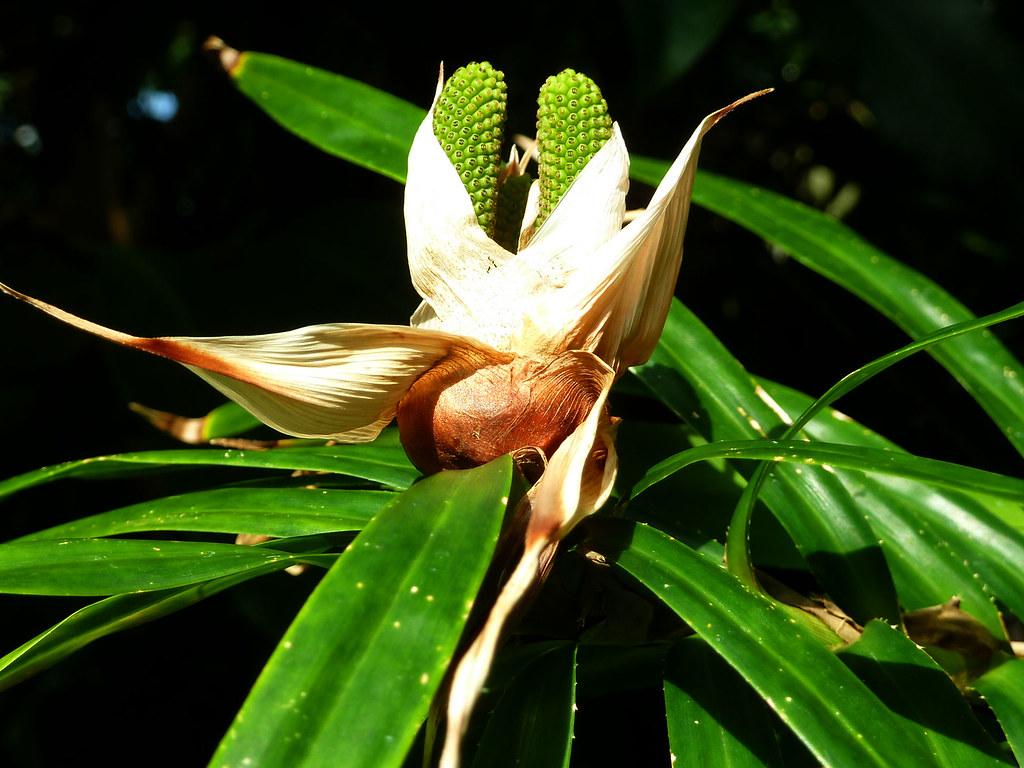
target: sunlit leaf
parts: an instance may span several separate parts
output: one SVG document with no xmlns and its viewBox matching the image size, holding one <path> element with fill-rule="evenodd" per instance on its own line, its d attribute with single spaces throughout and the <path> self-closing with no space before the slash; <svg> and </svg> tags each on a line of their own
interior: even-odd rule
<svg viewBox="0 0 1024 768">
<path fill-rule="evenodd" d="M 861 639 L 839 652 L 839 656 L 907 726 L 907 737 L 923 741 L 923 745 L 939 764 L 953 768 L 960 766 L 1005 766 L 997 747 L 978 722 L 950 678 L 932 659 L 905 636 L 882 622 L 874 621 L 867 625 Z"/>
<path fill-rule="evenodd" d="M 70 596 L 87 596 L 156 591 L 197 583 L 244 571 L 272 567 L 284 561 L 286 566 L 301 560 L 301 556 L 267 548 L 208 542 L 108 539 L 59 539 L 53 540 L 11 542 L 0 545 L 0 593 Z"/>
<path fill-rule="evenodd" d="M 974 520 L 978 531 L 987 527 L 993 516 L 982 500 L 992 501 L 993 497 L 980 494 L 973 496 L 897 477 L 840 470 L 836 472 L 864 511 L 882 543 L 882 547 L 895 579 L 901 603 L 905 609 L 911 610 L 944 603 L 954 595 L 960 597 L 962 609 L 977 618 L 997 637 L 1002 633 L 1002 622 L 992 601 L 992 589 L 970 565 L 974 559 L 988 560 L 985 545 L 939 532 L 929 520 L 946 518 L 948 510 L 953 509 Z M 817 440 L 864 445 L 894 451 L 902 449 L 842 414 L 834 411 L 824 411 L 805 428 L 805 432 Z M 811 398 L 774 383 L 763 381 L 763 385 L 784 409 L 796 416 L 813 402 Z M 1024 592 L 1024 580 L 1019 589 Z"/>
<path fill-rule="evenodd" d="M 0 659 L 0 690 L 5 689 L 53 665 L 92 642 L 105 636 L 141 625 L 191 606 L 226 589 L 270 572 L 281 570 L 299 561 L 306 562 L 317 561 L 328 567 L 336 555 L 307 555 L 279 559 L 254 568 L 246 568 L 237 573 L 193 586 L 152 592 L 116 595 L 86 606 L 29 640 Z"/>
<path fill-rule="evenodd" d="M 898 754 L 905 764 L 919 766 L 936 765 L 907 726 L 877 699 L 804 625 L 771 601 L 746 588 L 735 577 L 668 536 L 641 524 L 623 525 L 614 540 L 596 542 L 604 555 L 638 580 L 686 622 L 743 677 L 825 765 L 892 766 L 892 755 Z"/>
<path fill-rule="evenodd" d="M 870 245 L 837 220 L 774 192 L 720 176 L 704 173 L 699 174 L 693 190 L 693 203 L 709 209 L 772 242 L 801 262 L 870 304 L 914 338 L 920 338 L 944 326 L 973 319 L 974 315 L 939 285 Z M 928 351 L 956 378 L 989 414 L 1010 442 L 1024 454 L 1024 367 L 993 335 L 986 333 L 961 338 Z M 649 184 L 657 184 L 668 165 L 663 161 L 635 156 L 631 158 L 631 177 Z"/>
<path fill-rule="evenodd" d="M 361 478 L 399 489 L 408 487 L 420 474 L 407 459 L 398 439 L 397 430 L 387 430 L 373 443 L 349 445 L 311 445 L 267 450 L 203 449 L 166 450 L 95 457 L 47 467 L 0 481 L 0 497 L 59 479 L 70 478 L 101 478 L 118 477 L 134 473 L 161 471 L 171 467 L 202 466 L 239 467 L 257 469 L 280 469 L 337 473 Z"/>
<path fill-rule="evenodd" d="M 148 531 L 191 531 L 235 534 L 244 533 L 281 537 L 310 535 L 327 532 L 360 530 L 375 514 L 394 498 L 394 493 L 386 491 L 308 488 L 266 488 L 234 487 L 170 496 L 83 518 L 21 537 L 20 541 L 43 539 L 100 537 Z"/>
<path fill-rule="evenodd" d="M 819 467 L 778 466 L 761 497 L 790 534 L 799 551 L 832 596 L 848 613 L 863 620 L 880 615 L 898 621 L 898 609 L 894 588 L 874 533 L 837 477 Z M 662 337 L 650 361 L 632 370 L 666 406 L 710 440 L 761 439 L 785 426 L 776 404 L 704 325 L 678 301 L 673 301 Z"/>
<path fill-rule="evenodd" d="M 857 446 L 797 440 L 751 440 L 747 441 L 721 441 L 692 448 L 668 458 L 651 468 L 633 489 L 632 495 L 636 495 L 652 485 L 695 462 L 720 458 L 758 460 L 833 468 L 840 467 L 918 480 L 949 488 L 993 495 L 1013 499 L 1024 499 L 1024 480 L 948 462 L 916 456 L 903 452 Z"/>
<path fill-rule="evenodd" d="M 815 764 L 810 754 L 796 741 L 762 698 L 703 640 L 692 638 L 676 644 L 666 660 L 664 686 L 665 704 L 670 746 L 675 764 L 683 766 L 734 766 L 738 768 L 753 768 Z"/>
<path fill-rule="evenodd" d="M 399 181 L 405 181 L 407 151 L 426 110 L 361 82 L 269 54 L 245 51 L 229 71 L 239 89 L 285 128 L 330 153 Z M 433 83 L 429 76 L 425 81 L 428 95 Z"/>
<path fill-rule="evenodd" d="M 473 470 L 443 472 L 421 481 L 372 520 L 318 586 L 274 652 L 214 757 L 213 765 L 242 765 L 246 759 L 261 765 L 337 765 L 341 755 L 346 766 L 400 766 L 451 660 L 494 548 L 510 488 L 512 462 L 506 457 Z"/>
<path fill-rule="evenodd" d="M 1024 660 L 1014 660 L 1005 662 L 977 679 L 973 685 L 984 697 L 995 714 L 1018 761 L 1024 765 Z"/>
</svg>

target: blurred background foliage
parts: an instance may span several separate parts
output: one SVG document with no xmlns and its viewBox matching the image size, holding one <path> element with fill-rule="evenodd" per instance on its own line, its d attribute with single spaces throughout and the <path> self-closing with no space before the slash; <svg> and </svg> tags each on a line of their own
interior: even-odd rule
<svg viewBox="0 0 1024 768">
<path fill-rule="evenodd" d="M 980 315 L 1021 300 L 1024 192 L 1020 126 L 1024 124 L 1024 5 L 1007 0 L 904 0 L 899 4 L 720 0 L 621 2 L 599 11 L 593 2 L 418 10 L 400 15 L 391 5 L 289 6 L 270 15 L 194 2 L 83 10 L 75 3 L 5 3 L 0 10 L 0 276 L 7 283 L 99 322 L 142 335 L 252 334 L 329 321 L 405 322 L 416 301 L 405 266 L 401 186 L 325 155 L 279 128 L 242 97 L 200 46 L 213 33 L 237 48 L 270 52 L 357 78 L 425 107 L 433 94 L 437 65 L 488 59 L 508 75 L 511 132 L 532 133 L 537 88 L 547 75 L 572 66 L 598 81 L 632 151 L 671 159 L 702 115 L 751 90 L 773 86 L 777 93 L 730 117 L 705 142 L 701 167 L 775 190 L 833 213 L 874 244 L 940 282 Z M 161 622 L 107 639 L 0 698 L 0 764 L 55 765 L 101 755 L 105 764 L 199 764 L 207 758 L 310 584 L 281 577 L 261 580 Z M 167 441 L 126 409 L 129 401 L 193 415 L 217 405 L 218 395 L 178 367 L 104 345 L 8 301 L 0 303 L 3 356 L 0 399 L 4 476 L 73 457 L 167 446 Z M 900 332 L 857 300 L 726 221 L 695 208 L 678 292 L 751 371 L 817 395 L 843 373 L 904 342 Z M 1014 454 L 969 398 L 931 359 L 918 355 L 839 405 L 915 453 L 1016 474 Z M 56 485 L 4 503 L 4 538 L 119 504 L 200 486 L 203 479 L 184 474 L 91 486 Z M 76 602 L 3 597 L 0 636 L 4 652 L 75 608 Z M 661 739 L 660 701 L 648 712 L 639 700 L 630 719 Z M 1024 333 L 1018 322 L 999 329 L 1000 336 L 1020 355 Z M 118 730 L 116 755 L 95 734 Z M 577 728 L 599 728 L 582 712 Z M 633 202 L 642 206 L 647 190 L 636 187 Z"/>
</svg>

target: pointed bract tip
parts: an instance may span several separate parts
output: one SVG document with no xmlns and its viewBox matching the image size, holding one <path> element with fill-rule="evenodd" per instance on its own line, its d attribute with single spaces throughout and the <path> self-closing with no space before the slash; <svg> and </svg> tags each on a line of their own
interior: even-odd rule
<svg viewBox="0 0 1024 768">
<path fill-rule="evenodd" d="M 139 415 L 157 429 L 168 434 L 178 440 L 187 444 L 197 445 L 206 443 L 205 428 L 206 421 L 205 417 L 191 418 L 151 408 L 132 401 L 128 406 L 130 410 Z"/>
<path fill-rule="evenodd" d="M 433 102 L 431 108 L 432 111 L 442 91 L 445 82 L 444 71 L 444 64 L 443 60 L 439 62 L 438 79 Z"/>
<path fill-rule="evenodd" d="M 766 88 L 746 95 L 738 99 L 732 103 L 714 112 L 707 116 L 702 124 L 702 131 L 707 131 L 716 124 L 723 118 L 735 109 L 740 106 L 770 93 L 774 92 L 775 88 Z"/>
<path fill-rule="evenodd" d="M 203 42 L 203 50 L 215 54 L 218 58 L 220 63 L 226 72 L 233 77 L 239 76 L 244 59 L 244 54 L 229 46 L 220 38 L 216 36 L 210 36 Z"/>
</svg>

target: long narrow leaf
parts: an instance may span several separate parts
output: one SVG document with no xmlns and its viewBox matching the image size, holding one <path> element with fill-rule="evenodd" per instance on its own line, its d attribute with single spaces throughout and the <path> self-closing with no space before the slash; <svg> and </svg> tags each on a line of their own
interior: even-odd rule
<svg viewBox="0 0 1024 768">
<path fill-rule="evenodd" d="M 840 651 L 839 656 L 876 694 L 898 716 L 906 721 L 908 733 L 924 739 L 928 751 L 940 765 L 950 768 L 969 766 L 1006 768 L 997 747 L 974 717 L 963 697 L 945 672 L 907 637 L 882 622 L 874 621 L 867 625 L 861 638 L 854 644 Z"/>
<path fill-rule="evenodd" d="M 985 698 L 996 716 L 1019 763 L 1024 764 L 1024 661 L 1016 660 L 1005 662 L 977 679 L 973 685 Z"/>
<path fill-rule="evenodd" d="M 61 539 L 0 544 L 0 593 L 64 596 L 87 596 L 156 591 L 197 583 L 244 571 L 272 567 L 284 560 L 290 565 L 296 559 L 293 554 L 268 548 L 197 542 L 109 539 Z"/>
<path fill-rule="evenodd" d="M 838 478 L 818 467 L 777 466 L 773 476 L 777 481 L 765 489 L 763 499 L 786 529 L 799 551 L 832 596 L 850 614 L 864 621 L 872 617 L 887 617 L 892 621 L 899 621 L 895 591 L 876 537 Z M 632 370 L 659 399 L 709 440 L 759 439 L 785 427 L 777 405 L 703 324 L 677 300 L 673 301 L 660 342 L 649 362 Z M 757 585 L 751 574 L 747 581 L 752 586 Z"/>
<path fill-rule="evenodd" d="M 948 510 L 955 509 L 971 523 L 976 536 L 1000 523 L 984 502 L 994 498 L 982 495 L 968 495 L 891 476 L 853 472 L 839 469 L 837 474 L 857 500 L 878 535 L 896 581 L 901 603 L 907 611 L 944 603 L 955 595 L 961 599 L 961 608 L 980 620 L 997 637 L 1003 633 L 1001 620 L 992 599 L 994 591 L 988 581 L 987 568 L 976 569 L 972 564 L 976 559 L 984 563 L 991 559 L 990 546 L 970 538 L 953 537 L 935 526 L 933 520 L 948 518 Z M 817 440 L 851 444 L 861 444 L 892 451 L 902 451 L 899 447 L 837 411 L 825 411 L 805 426 L 805 432 Z M 763 385 L 787 413 L 797 414 L 802 412 L 814 401 L 807 396 L 772 382 L 762 381 Z M 1013 594 L 1024 595 L 1024 575 L 1016 568 L 1018 587 L 1005 595 L 1013 602 Z M 1002 582 L 1013 582 L 1012 565 L 1004 570 Z"/>
<path fill-rule="evenodd" d="M 693 202 L 733 221 L 789 252 L 794 258 L 867 302 L 916 340 L 942 327 L 974 319 L 974 315 L 938 284 L 873 247 L 835 219 L 775 192 L 704 172 L 699 174 L 693 190 Z M 929 350 L 983 407 L 1013 445 L 1024 454 L 1024 368 L 995 337 L 983 333 Z M 633 178 L 656 186 L 668 165 L 662 161 L 632 156 L 630 173 Z"/>
<path fill-rule="evenodd" d="M 936 283 L 879 251 L 834 219 L 774 192 L 701 171 L 693 189 L 693 202 L 736 222 L 784 249 L 800 261 L 869 303 L 915 338 L 948 324 L 971 320 L 974 315 Z M 274 56 L 248 51 L 229 69 L 240 89 L 283 126 L 323 150 L 401 181 L 405 180 L 405 159 L 413 136 L 426 111 L 366 84 Z M 993 337 L 985 336 L 959 342 L 931 352 L 969 390 L 1020 451 L 1024 453 L 1024 367 Z M 657 186 L 669 166 L 665 161 L 633 155 L 630 172 L 633 179 Z"/>
<path fill-rule="evenodd" d="M 269 54 L 246 52 L 230 65 L 229 71 L 239 89 L 285 128 L 330 153 L 399 181 L 405 181 L 406 158 L 416 130 L 423 118 L 425 110 L 361 82 Z M 425 80 L 426 95 L 430 95 L 433 83 L 429 75 Z"/>
<path fill-rule="evenodd" d="M 215 755 L 212 766 L 235 766 L 244 764 L 303 766 L 371 766 L 378 768 L 401 765 L 451 659 L 495 545 L 511 483 L 511 461 L 506 457 L 474 470 L 443 472 L 420 482 L 377 516 L 340 558 L 304 606 L 269 661 Z"/>
<path fill-rule="evenodd" d="M 236 487 L 210 490 L 166 497 L 83 518 L 21 537 L 19 541 L 66 538 L 91 538 L 151 531 L 180 531 L 259 534 L 276 537 L 303 536 L 329 532 L 361 530 L 370 519 L 394 498 L 395 494 L 387 491 L 322 489 L 318 488 L 260 488 Z"/>
<path fill-rule="evenodd" d="M 912 355 L 995 324 L 1024 315 L 1024 302 L 1013 307 L 981 318 L 947 327 L 870 362 L 844 377 L 789 424 L 781 436 L 781 441 L 796 437 L 800 431 L 816 414 L 840 397 L 881 372 Z M 727 557 L 731 569 L 749 579 L 753 569 L 749 560 L 749 533 L 755 502 L 768 476 L 769 464 L 763 464 L 757 468 L 737 505 L 730 524 L 730 532 L 726 543 Z M 975 490 L 961 473 L 953 473 L 959 478 L 953 487 L 963 490 Z M 1012 493 L 1011 497 L 1024 498 L 1024 493 Z M 886 462 L 878 460 L 883 472 Z M 914 476 L 902 473 L 905 478 Z"/>
<path fill-rule="evenodd" d="M 737 768 L 776 767 L 815 764 L 811 756 L 801 744 L 790 736 L 788 730 L 755 691 L 704 640 L 691 638 L 677 644 L 666 659 L 664 687 L 665 706 L 670 746 L 674 763 L 683 766 L 729 766 Z"/>
<path fill-rule="evenodd" d="M 1024 480 L 948 462 L 916 456 L 901 452 L 856 446 L 796 440 L 752 440 L 748 441 L 722 441 L 694 447 L 668 458 L 651 468 L 633 489 L 632 495 L 636 495 L 657 482 L 695 462 L 721 458 L 755 460 L 779 463 L 793 463 L 832 469 L 840 467 L 919 480 L 949 488 L 986 494 L 1024 501 Z"/>
<path fill-rule="evenodd" d="M 283 569 L 294 563 L 319 560 L 328 567 L 337 555 L 295 555 L 194 586 L 143 593 L 115 595 L 82 608 L 57 624 L 24 643 L 0 659 L 0 690 L 4 690 L 49 667 L 96 640 L 111 634 L 141 625 L 191 606 L 226 589 L 262 575 Z"/>
<path fill-rule="evenodd" d="M 750 590 L 730 574 L 668 536 L 637 523 L 620 529 L 618 540 L 598 550 L 639 581 L 685 621 L 750 684 L 824 765 L 891 766 L 894 754 L 906 765 L 927 766 L 935 764 L 911 729 L 893 715 L 806 627 L 766 598 Z"/>
<path fill-rule="evenodd" d="M 0 481 L 0 498 L 42 484 L 65 478 L 94 478 L 117 477 L 139 472 L 165 471 L 169 467 L 192 466 L 213 466 L 329 472 L 358 477 L 398 489 L 406 488 L 420 475 L 407 459 L 398 439 L 397 430 L 388 430 L 375 442 L 366 444 L 302 446 L 267 450 L 203 449 L 166 450 L 95 457 L 47 467 Z"/>
<path fill-rule="evenodd" d="M 966 308 L 936 283 L 871 246 L 838 221 L 802 204 L 762 188 L 700 171 L 693 189 L 693 202 L 725 217 L 781 247 L 803 263 L 870 304 L 916 339 L 938 328 L 974 318 Z M 426 111 L 368 85 L 278 57 L 249 52 L 230 70 L 241 90 L 283 126 L 323 150 L 403 182 L 405 178 L 405 160 L 414 132 Z M 985 335 L 961 340 L 930 352 L 966 387 L 1020 451 L 1024 453 L 1024 368 L 995 337 Z M 667 171 L 668 162 L 633 155 L 630 170 L 632 178 L 656 186 Z"/>
</svg>

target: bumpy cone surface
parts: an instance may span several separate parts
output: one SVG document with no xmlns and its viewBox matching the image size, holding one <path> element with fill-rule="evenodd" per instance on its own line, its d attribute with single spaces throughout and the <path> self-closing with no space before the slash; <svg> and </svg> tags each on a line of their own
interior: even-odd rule
<svg viewBox="0 0 1024 768">
<path fill-rule="evenodd" d="M 567 69 L 557 75 L 549 77 L 541 88 L 538 100 L 537 133 L 539 156 L 540 203 L 535 228 L 541 226 L 580 172 L 611 136 L 612 121 L 608 113 L 607 105 L 598 87 L 590 78 L 571 69 Z"/>
<path fill-rule="evenodd" d="M 498 198 L 498 179 L 501 168 L 501 148 L 507 104 L 507 95 L 504 74 L 486 62 L 474 62 L 456 70 L 445 84 L 434 110 L 434 133 L 460 176 L 473 202 L 478 221 L 483 229 L 493 238 Z"/>
</svg>

